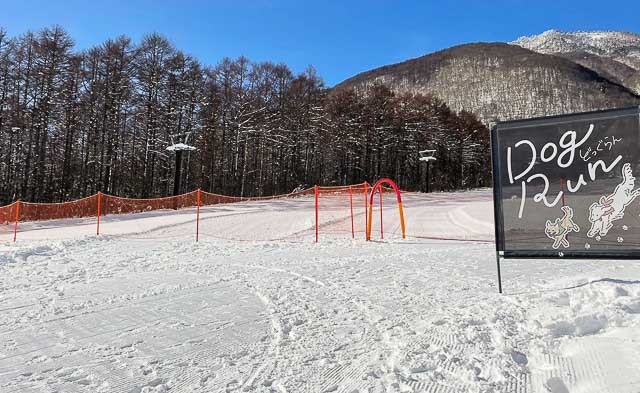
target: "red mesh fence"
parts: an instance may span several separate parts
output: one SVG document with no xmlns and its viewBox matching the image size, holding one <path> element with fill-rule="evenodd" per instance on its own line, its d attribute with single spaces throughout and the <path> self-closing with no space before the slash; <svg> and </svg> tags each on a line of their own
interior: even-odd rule
<svg viewBox="0 0 640 393">
<path fill-rule="evenodd" d="M 193 192 L 171 197 L 147 199 L 140 199 L 124 198 L 103 194 L 101 196 L 101 215 L 122 214 L 126 214 L 146 212 L 165 209 L 171 209 L 175 210 L 189 207 L 193 207 L 197 205 L 197 198 L 198 190 Z"/>
<path fill-rule="evenodd" d="M 313 208 L 314 198 L 313 200 L 314 189 L 312 188 L 291 193 L 264 197 L 232 197 L 204 192 L 201 192 L 201 206 L 199 218 L 199 235 L 206 238 L 242 241 L 300 241 L 300 237 L 311 236 L 313 232 L 314 222 L 310 213 Z M 230 207 L 221 207 L 211 208 L 212 205 L 239 203 L 244 202 L 250 203 L 241 210 Z M 284 219 L 274 219 L 273 212 L 282 212 Z M 259 203 L 263 201 L 274 201 L 268 204 Z"/>
<path fill-rule="evenodd" d="M 15 202 L 9 205 L 0 207 L 0 224 L 9 224 L 16 222 L 16 210 L 20 204 L 18 222 L 24 222 L 74 218 L 95 217 L 98 213 L 98 194 L 74 201 L 59 203 L 41 203 Z M 195 207 L 198 203 L 198 191 L 193 191 L 188 193 L 171 197 L 143 199 L 125 198 L 104 194 L 100 194 L 100 214 L 102 215 L 138 213 L 166 209 L 176 210 L 188 207 Z M 200 191 L 200 202 L 201 206 L 250 201 L 281 199 L 313 194 L 313 188 L 298 192 L 264 197 L 239 197 L 227 196 Z"/>
<path fill-rule="evenodd" d="M 97 216 L 97 195 L 93 195 L 79 200 L 61 203 L 36 203 L 20 202 L 19 222 L 50 220 L 74 218 L 93 217 Z"/>
<path fill-rule="evenodd" d="M 313 187 L 300 191 L 287 194 L 283 194 L 271 196 L 257 197 L 238 197 L 228 196 L 201 191 L 200 201 L 200 205 L 203 206 L 221 204 L 242 202 L 255 201 L 291 198 L 306 195 L 313 195 L 314 191 Z"/>
<path fill-rule="evenodd" d="M 15 202 L 11 204 L 6 206 L 0 207 L 0 224 L 9 224 L 15 222 L 16 218 L 16 213 L 18 206 L 18 202 Z"/>
<path fill-rule="evenodd" d="M 12 240 L 15 241 L 16 220 L 19 213 L 19 202 L 15 202 L 11 204 L 6 206 L 0 207 L 0 241 L 8 241 Z"/>
<path fill-rule="evenodd" d="M 368 197 L 372 187 L 368 182 L 354 185 L 329 187 L 317 187 L 316 208 L 316 242 L 325 234 L 348 234 L 353 238 L 366 237 L 367 216 L 369 199 Z M 395 191 L 389 187 L 380 187 L 378 191 L 379 195 L 375 196 L 374 213 L 372 219 L 374 231 L 380 231 L 380 237 L 384 237 L 384 226 L 382 208 L 387 212 L 392 209 L 397 209 L 395 199 Z M 387 228 L 387 232 L 395 237 L 400 231 L 395 219 L 391 221 L 392 225 Z"/>
<path fill-rule="evenodd" d="M 354 238 L 361 233 L 363 237 L 366 230 L 367 195 L 370 190 L 369 183 L 363 183 L 349 186 L 317 187 L 316 206 L 316 239 L 327 234 L 345 234 Z"/>
<path fill-rule="evenodd" d="M 81 221 L 77 225 L 89 226 L 80 233 L 115 234 L 145 234 L 149 236 L 169 236 L 163 229 L 177 225 L 194 226 L 179 232 L 184 236 L 189 236 L 194 232 L 199 235 L 240 240 L 272 240 L 270 233 L 286 233 L 285 238 L 296 238 L 312 236 L 314 231 L 321 234 L 347 234 L 353 237 L 364 237 L 366 230 L 367 195 L 371 187 L 367 182 L 349 186 L 315 187 L 287 194 L 261 197 L 234 197 L 205 192 L 199 190 L 173 197 L 142 199 L 124 198 L 100 193 L 75 201 L 60 203 L 37 203 L 17 202 L 0 208 L 0 234 L 3 240 L 13 237 L 17 217 L 19 223 L 51 220 L 91 218 L 99 216 L 97 220 Z M 145 220 L 129 220 L 118 215 L 152 212 L 160 210 L 175 210 L 186 209 L 171 220 L 166 220 L 162 214 L 145 215 Z M 241 211 L 234 209 L 209 209 L 216 205 L 243 202 L 257 202 L 277 199 L 279 202 L 267 205 L 258 203 L 249 206 Z M 36 227 L 49 229 L 68 225 L 62 222 L 50 221 Z M 276 219 L 271 215 L 275 210 L 288 214 L 284 220 Z M 316 205 L 317 215 L 315 221 L 309 213 Z M 384 194 L 393 190 L 383 189 Z"/>
<path fill-rule="evenodd" d="M 163 240 L 177 237 L 210 238 L 243 241 L 281 241 L 306 242 L 337 235 L 342 238 L 365 239 L 368 208 L 367 194 L 371 191 L 371 184 L 363 183 L 349 186 L 316 187 L 292 193 L 265 197 L 235 197 L 195 191 L 174 197 L 146 199 L 134 199 L 102 194 L 98 194 L 72 202 L 43 204 L 19 202 L 0 207 L 0 242 L 12 241 L 17 228 L 18 237 L 24 240 L 53 239 L 65 239 L 75 235 L 101 234 Z M 491 241 L 491 223 L 486 224 L 459 209 L 450 212 L 447 206 L 458 203 L 491 200 L 491 195 L 462 193 L 444 198 L 427 194 L 409 200 L 410 222 L 407 232 L 410 238 L 482 241 Z M 373 202 L 372 225 L 372 239 L 380 239 L 384 231 L 384 239 L 399 239 L 402 235 L 395 192 L 390 188 L 382 188 L 384 214 L 381 214 L 380 197 L 376 195 Z M 437 226 L 431 225 L 434 217 L 440 221 L 448 221 L 451 225 Z M 248 203 L 236 206 L 230 206 L 240 202 Z M 100 211 L 100 219 L 95 218 Z"/>
<path fill-rule="evenodd" d="M 272 196 L 258 197 L 237 197 L 215 194 L 202 191 L 195 191 L 173 197 L 142 199 L 125 198 L 99 193 L 79 200 L 61 203 L 41 203 L 15 202 L 6 206 L 0 207 L 0 237 L 3 241 L 14 237 L 14 232 L 21 223 L 41 221 L 49 221 L 37 226 L 38 230 L 44 228 L 48 229 L 61 227 L 67 224 L 53 220 L 90 218 L 100 216 L 94 223 L 84 221 L 77 223 L 84 225 L 90 224 L 91 228 L 86 230 L 86 234 L 93 233 L 117 233 L 123 227 L 113 224 L 122 220 L 115 217 L 119 215 L 141 213 L 163 210 L 178 210 L 186 208 L 195 208 L 199 205 L 204 208 L 215 205 L 243 202 L 270 200 L 290 200 L 307 195 L 313 195 L 315 189 L 311 188 L 302 191 Z M 154 225 L 161 226 L 157 220 L 151 223 L 143 224 L 131 222 L 127 224 L 126 233 L 144 232 Z M 185 222 L 199 220 L 199 212 L 197 217 L 182 220 Z M 215 225 L 215 231 L 220 234 L 220 225 Z M 185 210 L 184 218 L 193 214 Z M 36 228 L 31 225 L 30 229 Z M 156 215 L 157 219 L 161 217 Z M 16 218 L 18 223 L 16 227 Z"/>
</svg>

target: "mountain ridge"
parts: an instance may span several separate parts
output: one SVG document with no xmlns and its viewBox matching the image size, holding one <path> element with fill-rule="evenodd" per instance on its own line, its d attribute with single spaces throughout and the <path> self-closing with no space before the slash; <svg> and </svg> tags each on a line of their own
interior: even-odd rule
<svg viewBox="0 0 640 393">
<path fill-rule="evenodd" d="M 537 52 L 547 54 L 577 52 L 581 51 L 596 55 L 612 58 L 635 69 L 640 71 L 640 34 L 631 32 L 613 31 L 591 31 L 569 32 L 558 30 L 548 30 L 538 35 L 520 37 L 511 43 Z"/>
<path fill-rule="evenodd" d="M 608 79 L 595 70 L 561 56 L 540 53 L 509 43 L 474 43 L 459 45 L 398 63 L 384 66 L 358 74 L 338 84 L 336 88 L 352 87 L 358 90 L 378 83 L 386 85 L 398 93 L 416 93 L 433 95 L 444 100 L 454 111 L 467 110 L 476 114 L 485 122 L 491 119 L 508 120 L 526 117 L 533 117 L 632 105 L 640 103 L 640 97 L 617 80 Z"/>
<path fill-rule="evenodd" d="M 521 37 L 510 43 L 541 53 L 565 57 L 597 72 L 621 84 L 636 93 L 640 95 L 640 34 L 629 32 L 612 31 L 568 32 L 557 30 L 548 30 L 538 35 Z"/>
</svg>

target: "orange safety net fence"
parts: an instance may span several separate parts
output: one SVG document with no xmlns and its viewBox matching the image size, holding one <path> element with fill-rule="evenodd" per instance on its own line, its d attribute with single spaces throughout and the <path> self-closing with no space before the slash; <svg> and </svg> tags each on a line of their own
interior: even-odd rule
<svg viewBox="0 0 640 393">
<path fill-rule="evenodd" d="M 298 192 L 294 192 L 287 194 L 282 194 L 270 196 L 258 197 L 238 197 L 228 196 L 200 191 L 200 205 L 203 206 L 221 204 L 243 202 L 267 200 L 290 198 L 307 195 L 313 195 L 313 188 L 309 188 Z"/>
<path fill-rule="evenodd" d="M 20 202 L 15 202 L 11 204 L 6 206 L 0 207 L 0 236 L 0 241 L 7 239 L 7 240 L 12 239 L 15 243 L 17 232 L 17 223 L 19 218 L 19 214 Z M 1 225 L 2 224 L 11 224 L 12 225 Z"/>
<path fill-rule="evenodd" d="M 370 187 L 367 182 L 348 186 L 316 187 L 316 241 L 328 234 L 340 234 L 355 238 L 357 234 L 364 233 L 366 226 L 366 200 Z"/>
<path fill-rule="evenodd" d="M 313 187 L 299 192 L 271 196 L 257 197 L 240 197 L 228 196 L 200 191 L 194 191 L 177 196 L 158 198 L 141 199 L 121 197 L 100 193 L 100 215 L 123 214 L 138 213 L 166 209 L 173 210 L 198 206 L 198 192 L 200 192 L 200 206 L 231 203 L 289 198 L 306 195 L 313 195 Z M 96 217 L 98 213 L 98 194 L 78 200 L 60 203 L 34 203 L 18 201 L 8 205 L 0 207 L 0 224 L 10 224 L 15 222 L 17 217 L 19 222 L 51 220 L 73 218 Z"/>
<path fill-rule="evenodd" d="M 0 224 L 7 224 L 12 223 L 16 220 L 17 216 L 16 217 L 18 206 L 18 202 L 15 202 L 9 205 L 0 207 Z"/>
<path fill-rule="evenodd" d="M 97 195 L 94 195 L 75 201 L 60 203 L 36 203 L 20 202 L 19 222 L 63 219 L 72 218 L 95 217 L 97 214 Z"/>
<path fill-rule="evenodd" d="M 290 193 L 263 197 L 232 197 L 205 192 L 201 192 L 201 199 L 196 237 L 240 241 L 277 241 L 300 242 L 303 237 L 307 237 L 313 232 L 313 222 L 309 213 L 313 208 L 313 201 L 314 187 Z M 230 207 L 210 209 L 210 206 L 238 203 L 239 202 L 254 202 L 241 210 Z M 258 203 L 262 201 L 273 201 L 267 205 Z"/>
<path fill-rule="evenodd" d="M 198 191 L 194 191 L 188 193 L 170 197 L 146 199 L 142 199 L 124 198 L 105 194 L 101 194 L 101 215 L 124 214 L 138 213 L 152 211 L 156 210 L 171 209 L 175 210 L 189 207 L 193 207 L 197 205 L 197 197 Z"/>
<path fill-rule="evenodd" d="M 94 224 L 85 221 L 80 223 L 84 225 L 88 224 L 98 226 L 94 229 L 88 229 L 87 233 L 117 233 L 117 229 L 110 230 L 108 223 L 118 221 L 117 215 L 141 213 L 162 210 L 178 210 L 186 208 L 197 208 L 199 216 L 193 217 L 192 222 L 197 220 L 199 225 L 201 207 L 207 213 L 206 207 L 216 205 L 243 202 L 276 200 L 292 200 L 298 197 L 314 195 L 314 188 L 309 188 L 300 191 L 284 194 L 260 197 L 238 197 L 216 194 L 198 190 L 172 197 L 142 199 L 126 198 L 100 193 L 78 200 L 60 203 L 33 203 L 17 201 L 9 205 L 0 207 L 0 240 L 7 240 L 11 236 L 15 239 L 20 223 L 42 221 L 49 221 L 37 227 L 56 228 L 67 224 L 54 220 L 91 218 L 96 217 Z M 221 234 L 221 225 L 210 225 L 210 219 L 203 227 L 205 237 L 209 228 L 210 234 Z M 337 187 L 327 187 L 327 193 L 332 194 L 340 193 L 343 188 Z M 137 223 L 130 222 L 128 233 L 135 233 Z M 313 231 L 312 221 L 308 219 L 309 223 L 307 231 Z M 264 235 L 264 227 L 254 229 Z M 313 203 L 313 198 L 308 198 L 307 203 Z M 187 210 L 184 214 L 191 214 Z M 141 233 L 143 226 L 139 226 Z M 241 224 L 246 227 L 245 223 Z"/>
<path fill-rule="evenodd" d="M 0 207 L 0 241 L 7 240 L 11 237 L 15 242 L 20 222 L 32 222 L 50 220 L 56 220 L 78 218 L 93 217 L 97 216 L 97 195 L 93 195 L 88 197 L 74 201 L 59 203 L 34 203 L 19 201 L 7 206 Z"/>
<path fill-rule="evenodd" d="M 361 237 L 365 237 L 367 224 L 368 198 L 372 186 L 367 182 L 346 186 L 329 186 L 317 187 L 316 206 L 316 242 L 325 234 L 346 234 L 353 238 Z M 394 189 L 383 187 L 381 189 L 382 194 L 394 193 Z M 377 216 L 374 221 L 379 222 Z"/>
<path fill-rule="evenodd" d="M 31 203 L 19 201 L 0 207 L 0 242 L 15 240 L 16 236 L 24 240 L 63 239 L 76 235 L 100 234 L 162 240 L 179 237 L 198 237 L 243 241 L 275 241 L 306 242 L 333 236 L 344 238 L 365 239 L 368 216 L 368 196 L 372 186 L 367 182 L 348 186 L 318 186 L 287 194 L 259 197 L 238 197 L 216 194 L 198 190 L 173 197 L 142 199 L 125 198 L 101 193 L 74 201 L 61 203 Z M 411 209 L 411 224 L 407 233 L 409 238 L 478 241 L 492 241 L 491 236 L 484 239 L 480 229 L 467 230 L 464 222 L 443 229 L 430 226 L 431 216 L 452 203 L 461 203 L 467 201 L 490 200 L 490 196 L 463 193 L 445 198 L 426 194 L 418 199 L 410 199 L 409 207 L 428 205 L 430 210 L 418 209 L 416 215 Z M 401 227 L 398 219 L 396 197 L 392 188 L 382 187 L 382 204 L 380 194 L 374 196 L 371 224 L 374 239 L 401 239 Z M 254 202 L 241 207 L 232 205 L 240 202 Z M 464 215 L 455 222 L 465 221 Z M 262 201 L 275 201 L 272 203 L 259 203 Z"/>
</svg>

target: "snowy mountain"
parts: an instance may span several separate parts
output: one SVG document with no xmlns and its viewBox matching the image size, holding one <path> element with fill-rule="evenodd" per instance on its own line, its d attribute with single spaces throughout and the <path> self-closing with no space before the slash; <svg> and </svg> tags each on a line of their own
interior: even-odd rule
<svg viewBox="0 0 640 393">
<path fill-rule="evenodd" d="M 518 46 L 501 43 L 478 43 L 457 46 L 401 63 L 385 66 L 359 74 L 341 83 L 337 87 L 351 87 L 358 89 L 375 84 L 384 84 L 397 92 L 420 93 L 434 95 L 444 100 L 448 106 L 457 111 L 464 109 L 473 112 L 485 121 L 492 119 L 512 119 L 635 105 L 640 103 L 640 98 L 626 87 L 594 70 L 568 58 L 535 52 Z M 629 71 L 630 66 L 621 63 L 618 68 L 608 64 L 600 68 L 610 69 L 617 74 L 627 72 L 631 78 L 634 70 Z"/>
<path fill-rule="evenodd" d="M 612 59 L 640 71 L 640 34 L 624 32 L 608 31 L 584 32 L 565 32 L 554 30 L 549 30 L 539 35 L 520 38 L 511 43 L 540 53 L 549 54 L 559 54 L 583 52 Z"/>
<path fill-rule="evenodd" d="M 608 31 L 586 32 L 565 32 L 554 30 L 550 30 L 538 35 L 520 38 L 510 43 L 539 53 L 555 55 L 565 57 L 597 72 L 603 76 L 632 90 L 638 94 L 640 93 L 640 34 L 625 32 Z"/>
</svg>

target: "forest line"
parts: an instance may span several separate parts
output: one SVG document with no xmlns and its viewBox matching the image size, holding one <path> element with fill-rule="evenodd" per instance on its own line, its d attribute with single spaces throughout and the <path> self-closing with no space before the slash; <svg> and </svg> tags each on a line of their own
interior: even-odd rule
<svg viewBox="0 0 640 393">
<path fill-rule="evenodd" d="M 430 190 L 450 190 L 490 185 L 489 131 L 471 112 L 455 113 L 435 96 L 407 94 L 397 95 L 381 84 L 372 84 L 365 89 L 327 88 L 312 66 L 298 75 L 283 64 L 224 58 L 214 66 L 206 66 L 173 46 L 167 39 L 157 34 L 146 35 L 138 44 L 123 35 L 86 50 L 76 52 L 72 38 L 59 25 L 11 38 L 0 29 L 0 205 L 16 200 L 35 202 L 58 202 L 80 198 L 99 191 L 124 197 L 158 197 L 172 195 L 175 166 L 173 153 L 165 149 L 173 143 L 185 142 L 197 149 L 184 155 L 180 192 L 201 188 L 205 191 L 234 196 L 261 196 L 286 193 L 315 184 L 326 185 L 353 184 L 390 176 L 405 190 L 427 190 L 426 164 L 419 161 L 418 150 L 434 149 L 436 161 L 430 163 Z"/>
</svg>

